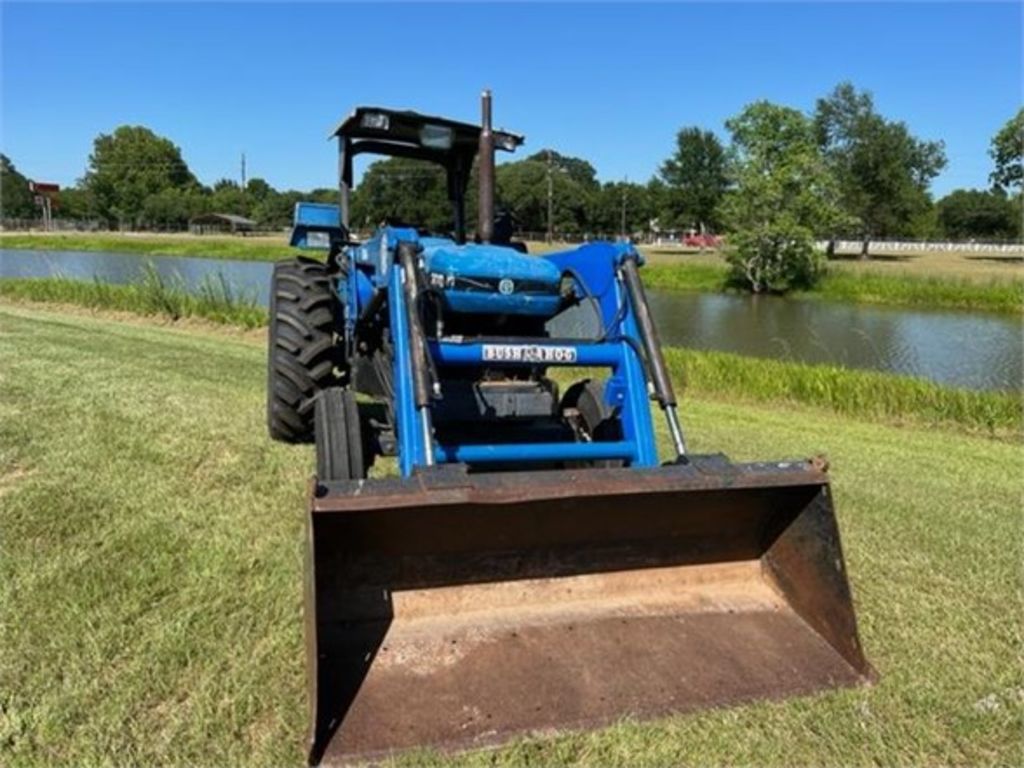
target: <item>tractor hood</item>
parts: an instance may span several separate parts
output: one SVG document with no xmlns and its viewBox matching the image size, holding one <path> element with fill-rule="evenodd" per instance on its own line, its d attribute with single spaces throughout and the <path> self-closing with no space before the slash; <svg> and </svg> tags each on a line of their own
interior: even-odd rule
<svg viewBox="0 0 1024 768">
<path fill-rule="evenodd" d="M 548 259 L 524 254 L 508 247 L 484 244 L 459 245 L 450 240 L 423 238 L 425 272 L 431 286 L 441 291 L 448 309 L 455 312 L 517 314 L 548 316 L 555 314 L 561 305 L 560 286 L 562 277 L 561 270 Z"/>
</svg>

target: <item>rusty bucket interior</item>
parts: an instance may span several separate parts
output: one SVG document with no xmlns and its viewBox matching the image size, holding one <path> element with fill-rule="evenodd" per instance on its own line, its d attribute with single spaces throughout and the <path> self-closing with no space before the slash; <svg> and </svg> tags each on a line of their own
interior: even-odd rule
<svg viewBox="0 0 1024 768">
<path fill-rule="evenodd" d="M 310 764 L 349 764 L 415 748 L 461 749 L 492 745 L 531 732 L 597 727 L 627 717 L 646 718 L 763 698 L 777 698 L 867 682 L 873 673 L 860 647 L 827 476 L 806 462 L 738 465 L 709 456 L 686 465 L 649 470 L 591 469 L 476 475 L 441 469 L 414 478 L 314 485 L 309 520 L 306 613 L 311 710 Z"/>
</svg>

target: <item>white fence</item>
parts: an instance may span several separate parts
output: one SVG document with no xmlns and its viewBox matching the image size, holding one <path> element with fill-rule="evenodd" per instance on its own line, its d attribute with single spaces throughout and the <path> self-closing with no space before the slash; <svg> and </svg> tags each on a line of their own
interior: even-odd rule
<svg viewBox="0 0 1024 768">
<path fill-rule="evenodd" d="M 869 241 L 869 254 L 917 253 L 930 252 L 943 252 L 970 253 L 1005 256 L 1024 256 L 1024 243 L 938 242 L 913 241 Z M 845 240 L 836 240 L 834 252 L 838 254 L 860 254 L 863 247 L 863 241 Z M 817 243 L 819 249 L 826 250 L 829 242 L 824 240 Z"/>
</svg>

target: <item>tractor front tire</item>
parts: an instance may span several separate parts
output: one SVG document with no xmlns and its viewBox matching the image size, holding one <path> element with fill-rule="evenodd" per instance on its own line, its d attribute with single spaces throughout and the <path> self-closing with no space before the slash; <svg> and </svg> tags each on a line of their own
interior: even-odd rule
<svg viewBox="0 0 1024 768">
<path fill-rule="evenodd" d="M 366 478 L 359 412 L 354 392 L 338 387 L 330 387 L 321 391 L 316 399 L 314 415 L 317 479 L 323 482 Z"/>
<path fill-rule="evenodd" d="M 336 314 L 338 305 L 326 264 L 315 260 L 301 257 L 278 262 L 274 266 L 270 289 L 268 346 L 267 415 L 268 430 L 272 439 L 289 443 L 311 443 L 314 438 L 314 401 L 321 390 L 340 383 L 339 373 L 344 367 L 343 351 L 336 343 Z"/>
</svg>

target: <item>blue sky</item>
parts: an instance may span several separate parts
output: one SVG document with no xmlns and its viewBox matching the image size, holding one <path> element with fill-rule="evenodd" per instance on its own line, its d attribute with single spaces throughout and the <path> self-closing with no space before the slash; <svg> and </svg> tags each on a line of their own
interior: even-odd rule
<svg viewBox="0 0 1024 768">
<path fill-rule="evenodd" d="M 881 113 L 905 121 L 920 137 L 945 140 L 949 166 L 932 187 L 939 196 L 956 187 L 987 187 L 989 139 L 1022 104 L 1022 4 L 658 4 L 478 5 L 72 4 L 18 4 L 3 2 L 0 146 L 26 176 L 69 184 L 82 174 L 93 138 L 122 124 L 143 124 L 175 141 L 202 182 L 238 176 L 239 155 L 246 152 L 250 177 L 261 176 L 280 189 L 334 185 L 334 152 L 324 136 L 356 104 L 368 103 L 415 109 L 471 120 L 478 116 L 478 93 L 483 86 L 494 89 L 496 123 L 527 134 L 526 152 L 548 147 L 590 159 L 602 179 L 647 180 L 672 150 L 675 132 L 683 125 L 700 125 L 725 135 L 723 121 L 754 99 L 768 99 L 806 110 L 842 79 L 873 92 Z"/>
</svg>

